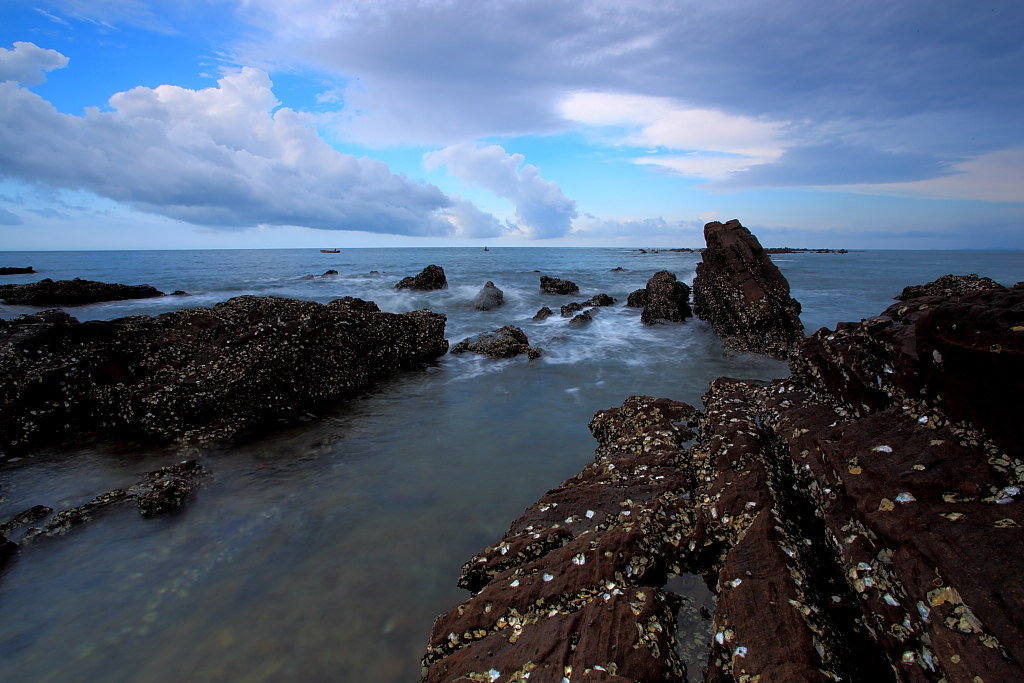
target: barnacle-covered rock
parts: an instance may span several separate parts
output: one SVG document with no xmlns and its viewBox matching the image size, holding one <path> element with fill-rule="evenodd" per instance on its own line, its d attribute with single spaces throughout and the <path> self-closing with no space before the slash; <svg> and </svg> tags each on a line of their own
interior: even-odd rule
<svg viewBox="0 0 1024 683">
<path fill-rule="evenodd" d="M 540 278 L 540 292 L 543 294 L 573 294 L 579 292 L 578 286 L 571 281 L 542 275 Z"/>
<path fill-rule="evenodd" d="M 395 314 L 380 312 L 374 303 L 348 298 L 326 304 L 273 297 L 242 296 L 209 308 L 186 309 L 154 317 L 144 316 L 81 323 L 60 311 L 16 318 L 0 330 L 0 449 L 11 452 L 39 443 L 71 439 L 83 434 L 105 433 L 156 442 L 227 437 L 292 417 L 316 404 L 345 396 L 398 369 L 445 354 L 444 315 L 423 311 Z"/>
<path fill-rule="evenodd" d="M 788 282 L 762 248 L 756 237 L 736 219 L 726 223 L 712 222 L 705 225 L 704 232 L 707 247 L 702 254 L 702 262 L 697 265 L 693 288 L 694 309 L 698 317 L 710 323 L 725 345 L 739 350 L 784 357 L 805 332 L 799 317 L 801 306 L 791 296 Z"/>
<path fill-rule="evenodd" d="M 0 285 L 0 299 L 11 305 L 52 306 L 72 306 L 98 302 L 159 297 L 165 294 L 150 285 L 128 285 L 79 279 L 54 281 L 48 277 L 35 283 Z"/>
<path fill-rule="evenodd" d="M 510 325 L 463 340 L 452 347 L 451 353 L 458 354 L 469 352 L 499 358 L 507 358 L 522 354 L 526 354 L 531 359 L 538 357 L 540 353 L 539 349 L 532 348 L 526 335 L 520 328 Z"/>
<path fill-rule="evenodd" d="M 642 322 L 647 325 L 657 324 L 659 321 L 680 322 L 693 315 L 689 302 L 690 288 L 685 283 L 678 281 L 675 275 L 668 271 L 659 271 L 648 280 L 643 298 L 643 310 L 641 316 Z"/>
<path fill-rule="evenodd" d="M 426 266 L 418 275 L 404 278 L 395 285 L 395 289 L 408 289 L 428 291 L 446 289 L 448 285 L 443 268 L 434 264 Z"/>
</svg>

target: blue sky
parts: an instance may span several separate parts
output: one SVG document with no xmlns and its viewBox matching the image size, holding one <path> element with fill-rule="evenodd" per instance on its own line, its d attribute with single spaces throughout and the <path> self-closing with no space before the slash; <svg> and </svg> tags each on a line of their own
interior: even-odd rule
<svg viewBox="0 0 1024 683">
<path fill-rule="evenodd" d="M 465 0 L 232 0 L 156 2 L 141 0 L 6 0 L 0 7 L 0 249 L 236 248 L 476 245 L 701 246 L 704 222 L 739 218 L 768 246 L 875 248 L 1024 248 L 1024 4 L 1018 0 L 843 2 L 812 0 L 663 1 Z"/>
</svg>

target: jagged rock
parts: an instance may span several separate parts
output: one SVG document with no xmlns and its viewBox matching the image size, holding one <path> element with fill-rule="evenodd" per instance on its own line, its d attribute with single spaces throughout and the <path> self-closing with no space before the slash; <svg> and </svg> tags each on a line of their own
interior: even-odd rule
<svg viewBox="0 0 1024 683">
<path fill-rule="evenodd" d="M 504 304 L 504 298 L 502 290 L 494 285 L 493 281 L 488 281 L 474 299 L 474 307 L 479 310 L 488 310 L 495 308 Z"/>
<path fill-rule="evenodd" d="M 540 292 L 543 294 L 573 294 L 579 292 L 578 286 L 570 281 L 541 275 L 540 278 Z"/>
<path fill-rule="evenodd" d="M 588 309 L 576 315 L 570 320 L 569 325 L 573 327 L 582 327 L 587 325 L 593 321 L 592 309 Z"/>
<path fill-rule="evenodd" d="M 560 311 L 561 317 L 566 318 L 571 317 L 583 309 L 584 305 L 579 302 L 572 302 L 561 307 Z"/>
<path fill-rule="evenodd" d="M 603 307 L 613 305 L 616 300 L 607 294 L 601 293 L 583 302 L 572 302 L 561 307 L 561 317 L 570 317 L 588 307 Z"/>
<path fill-rule="evenodd" d="M 1005 289 L 1001 285 L 987 277 L 979 278 L 977 274 L 970 274 L 960 276 L 949 274 L 940 277 L 934 281 L 923 285 L 908 286 L 895 298 L 902 301 L 927 296 L 937 296 L 947 298 L 958 297 L 970 292 L 980 291 L 992 289 Z"/>
<path fill-rule="evenodd" d="M 397 289 L 409 289 L 429 291 L 434 290 L 446 289 L 448 285 L 444 271 L 440 266 L 434 265 L 429 265 L 414 277 L 410 276 L 402 279 L 395 287 Z"/>
<path fill-rule="evenodd" d="M 668 271 L 658 271 L 648 281 L 643 299 L 644 303 L 641 320 L 644 324 L 652 325 L 661 320 L 673 322 L 681 322 L 693 315 L 689 302 L 690 288 L 684 283 L 677 280 L 675 275 Z"/>
<path fill-rule="evenodd" d="M 24 274 L 28 274 L 35 273 L 34 268 L 30 266 L 28 267 L 0 267 L 0 275 Z"/>
<path fill-rule="evenodd" d="M 456 354 L 468 352 L 499 358 L 506 358 L 525 353 L 530 359 L 538 358 L 541 353 L 539 349 L 531 348 L 527 336 L 520 328 L 510 325 L 466 339 L 453 346 L 450 353 Z"/>
<path fill-rule="evenodd" d="M 534 320 L 543 320 L 549 317 L 554 314 L 550 308 L 545 306 L 538 310 L 536 314 L 533 317 Z"/>
<path fill-rule="evenodd" d="M 500 540 L 465 563 L 459 583 L 472 597 L 436 619 L 424 660 L 423 681 L 475 680 L 473 675 L 533 673 L 552 681 L 567 668 L 596 680 L 673 681 L 694 680 L 705 665 L 704 681 L 921 681 L 1024 680 L 1024 565 L 1019 560 L 1024 514 L 1021 508 L 1024 450 L 1014 425 L 1024 378 L 1024 286 L 911 299 L 893 306 L 877 318 L 838 326 L 801 341 L 790 359 L 792 377 L 768 383 L 719 378 L 704 396 L 704 414 L 665 398 L 631 397 L 619 408 L 597 412 L 590 426 L 599 446 L 591 463 L 528 509 Z M 717 596 L 710 631 L 676 635 L 668 576 L 687 573 L 703 576 Z M 680 661 L 672 637 L 707 642 L 707 654 Z M 618 599 L 630 603 L 630 611 L 618 611 Z M 616 671 L 598 670 L 612 661 Z"/>
<path fill-rule="evenodd" d="M 626 306 L 632 308 L 645 308 L 647 301 L 647 292 L 646 287 L 632 291 L 628 296 Z"/>
<path fill-rule="evenodd" d="M 709 322 L 725 345 L 739 350 L 784 357 L 803 336 L 803 326 L 799 318 L 800 304 L 790 296 L 789 283 L 764 251 L 756 238 L 735 219 L 726 223 L 712 222 L 705 225 L 704 232 L 707 246 L 697 267 L 693 287 L 694 308 L 699 318 Z"/>
<path fill-rule="evenodd" d="M 425 311 L 396 314 L 378 312 L 372 303 L 347 298 L 326 304 L 272 297 L 241 296 L 209 308 L 186 309 L 154 317 L 144 316 L 81 323 L 60 311 L 19 317 L 0 328 L 0 449 L 9 451 L 94 433 L 107 433 L 154 442 L 227 437 L 291 417 L 321 402 L 342 397 L 397 369 L 440 356 L 448 349 L 444 334 L 445 316 Z"/>
<path fill-rule="evenodd" d="M 165 294 L 149 285 L 130 285 L 106 283 L 79 279 L 55 281 L 47 278 L 35 283 L 22 284 L 0 285 L 0 299 L 11 305 L 52 306 L 72 306 L 100 302 L 159 297 Z"/>
</svg>

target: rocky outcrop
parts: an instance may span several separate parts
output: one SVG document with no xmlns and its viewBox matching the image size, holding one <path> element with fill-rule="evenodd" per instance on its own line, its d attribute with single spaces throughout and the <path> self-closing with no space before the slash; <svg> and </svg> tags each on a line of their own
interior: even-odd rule
<svg viewBox="0 0 1024 683">
<path fill-rule="evenodd" d="M 726 346 L 739 350 L 784 357 L 803 336 L 803 326 L 799 318 L 800 304 L 790 296 L 789 283 L 764 251 L 756 238 L 735 219 L 726 223 L 712 222 L 705 225 L 704 232 L 707 246 L 697 267 L 693 287 L 694 309 L 698 317 L 709 322 Z"/>
<path fill-rule="evenodd" d="M 452 347 L 451 353 L 458 354 L 469 352 L 499 358 L 507 358 L 522 354 L 526 354 L 531 359 L 539 357 L 541 353 L 540 349 L 530 347 L 528 337 L 520 328 L 513 326 L 505 326 L 496 330 L 465 339 Z"/>
<path fill-rule="evenodd" d="M 97 432 L 156 442 L 227 437 L 273 424 L 325 401 L 340 398 L 397 369 L 445 354 L 444 316 L 427 311 L 393 314 L 380 312 L 374 303 L 348 298 L 324 304 L 280 298 L 244 296 L 207 308 L 181 310 L 155 317 L 143 316 L 81 323 L 62 312 L 46 312 L 5 322 L 0 329 L 0 450 L 15 451 L 42 442 L 63 440 Z"/>
<path fill-rule="evenodd" d="M 593 320 L 593 309 L 588 309 L 581 312 L 572 317 L 568 324 L 572 327 L 584 327 L 590 324 Z"/>
<path fill-rule="evenodd" d="M 1024 515 L 1019 499 L 1024 483 L 1024 452 L 1007 413 L 1019 409 L 1018 388 L 1024 385 L 1024 286 L 977 291 L 951 297 L 926 296 L 898 303 L 876 318 L 821 331 L 800 342 L 791 360 L 792 377 L 767 383 L 718 378 L 704 397 L 704 413 L 665 398 L 631 397 L 621 407 L 597 413 L 590 427 L 598 443 L 594 462 L 529 508 L 499 541 L 465 563 L 459 585 L 472 592 L 469 599 L 436 619 L 424 660 L 423 681 L 465 679 L 520 680 L 525 672 L 553 681 L 571 669 L 574 680 L 665 681 L 706 681 L 934 681 L 1021 680 L 1024 676 L 1024 566 L 1018 561 Z M 702 576 L 717 596 L 709 630 L 679 632 L 674 612 L 693 610 L 691 598 L 673 595 L 674 576 Z M 703 641 L 703 652 L 694 654 L 693 641 Z"/>
<path fill-rule="evenodd" d="M 78 279 L 54 281 L 48 278 L 35 283 L 0 285 L 0 299 L 11 305 L 48 306 L 73 306 L 101 302 L 148 298 L 164 296 L 164 293 L 148 285 L 129 285 Z"/>
<path fill-rule="evenodd" d="M 906 286 L 896 299 L 904 301 L 925 296 L 935 296 L 947 298 L 959 297 L 970 292 L 998 289 L 1003 289 L 1002 285 L 986 277 L 980 277 L 976 274 L 961 275 L 960 276 L 949 274 L 940 277 L 934 281 L 923 285 Z"/>
<path fill-rule="evenodd" d="M 533 317 L 534 320 L 543 320 L 553 315 L 554 313 L 550 308 L 545 306 L 538 310 L 536 314 Z"/>
<path fill-rule="evenodd" d="M 474 299 L 473 304 L 477 310 L 490 310 L 504 304 L 504 299 L 503 292 L 500 288 L 496 287 L 492 281 L 488 281 Z"/>
<path fill-rule="evenodd" d="M 444 271 L 440 266 L 434 265 L 429 265 L 416 275 L 404 278 L 395 285 L 395 289 L 409 289 L 427 291 L 446 289 L 448 285 Z"/>
<path fill-rule="evenodd" d="M 540 278 L 540 292 L 543 294 L 559 294 L 564 295 L 578 293 L 580 288 L 574 283 L 569 281 L 542 275 Z"/>
<path fill-rule="evenodd" d="M 563 318 L 571 317 L 575 314 L 589 307 L 601 307 L 614 305 L 615 299 L 606 294 L 601 293 L 583 302 L 572 302 L 561 307 L 560 311 Z"/>
<path fill-rule="evenodd" d="M 0 275 L 25 274 L 31 274 L 37 272 L 30 266 L 26 267 L 0 267 Z"/>
<path fill-rule="evenodd" d="M 642 301 L 643 311 L 640 317 L 643 323 L 649 325 L 657 324 L 659 321 L 680 322 L 693 315 L 689 302 L 690 289 L 685 283 L 678 281 L 675 275 L 668 271 L 659 271 L 649 279 L 643 295 L 629 296 L 634 304 Z"/>
</svg>

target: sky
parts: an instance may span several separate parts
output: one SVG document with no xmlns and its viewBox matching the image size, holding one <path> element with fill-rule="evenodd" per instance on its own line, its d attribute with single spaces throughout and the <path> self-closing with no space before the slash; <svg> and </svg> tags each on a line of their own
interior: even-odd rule
<svg viewBox="0 0 1024 683">
<path fill-rule="evenodd" d="M 847 0 L 616 1 L 604 0 L 175 0 L 5 0 L 0 5 L 0 250 L 442 246 L 567 246 L 700 247 L 707 221 L 737 218 L 767 246 L 903 249 L 1024 248 L 1024 3 L 1019 0 Z"/>
</svg>

